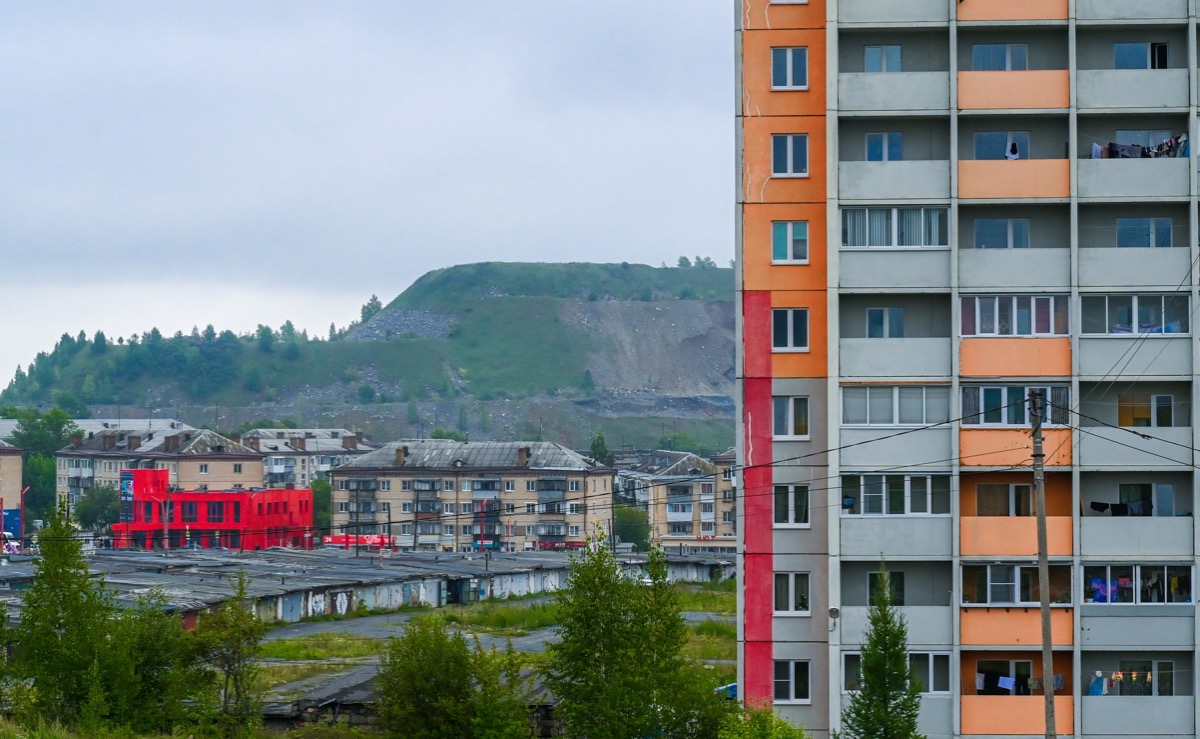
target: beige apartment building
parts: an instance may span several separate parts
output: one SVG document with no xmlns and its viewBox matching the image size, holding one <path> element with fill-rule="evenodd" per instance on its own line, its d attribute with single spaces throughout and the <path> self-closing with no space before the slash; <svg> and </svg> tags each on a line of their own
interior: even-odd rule
<svg viewBox="0 0 1200 739">
<path fill-rule="evenodd" d="M 397 536 L 397 545 L 406 550 L 439 551 L 505 550 L 509 551 L 581 548 L 598 526 L 608 531 L 612 512 L 613 470 L 555 442 L 459 442 L 451 440 L 416 439 L 394 442 L 360 456 L 333 470 L 332 522 L 334 534 L 389 534 Z"/>
<path fill-rule="evenodd" d="M 618 498 L 646 510 L 651 530 L 651 541 L 667 549 L 688 552 L 732 553 L 736 551 L 736 541 L 734 477 L 732 473 L 734 461 L 733 452 L 719 455 L 710 461 L 693 453 L 663 450 L 656 450 L 642 455 L 638 463 L 618 472 Z"/>
<path fill-rule="evenodd" d="M 22 450 L 0 440 L 0 498 L 5 508 L 14 508 L 19 507 L 19 498 L 22 487 L 22 475 L 23 469 Z"/>
<path fill-rule="evenodd" d="M 69 446 L 58 452 L 56 488 L 59 501 L 73 507 L 87 490 L 102 485 L 119 487 L 121 469 L 165 469 L 170 471 L 170 484 L 175 488 L 187 490 L 217 490 L 261 487 L 263 478 L 263 462 L 261 453 L 209 430 L 167 428 L 128 430 L 109 429 L 73 435 Z"/>
<path fill-rule="evenodd" d="M 290 484 L 307 489 L 315 479 L 327 479 L 333 469 L 351 459 L 379 448 L 359 432 L 335 428 L 288 429 L 284 428 L 262 428 L 249 431 L 241 436 L 240 443 L 264 455 L 263 482 L 264 487 L 284 487 Z"/>
</svg>

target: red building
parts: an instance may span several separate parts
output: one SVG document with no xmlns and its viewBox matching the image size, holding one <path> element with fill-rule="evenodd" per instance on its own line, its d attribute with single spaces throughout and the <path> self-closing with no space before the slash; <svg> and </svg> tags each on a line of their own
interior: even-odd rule
<svg viewBox="0 0 1200 739">
<path fill-rule="evenodd" d="M 256 550 L 276 546 L 311 548 L 313 544 L 313 527 L 312 491 L 308 489 L 195 490 L 178 491 L 168 488 L 168 470 L 123 470 L 121 486 L 121 522 L 114 526 L 114 546 L 118 548 L 161 549 L 166 534 L 171 548 L 221 548 L 243 550 Z"/>
</svg>

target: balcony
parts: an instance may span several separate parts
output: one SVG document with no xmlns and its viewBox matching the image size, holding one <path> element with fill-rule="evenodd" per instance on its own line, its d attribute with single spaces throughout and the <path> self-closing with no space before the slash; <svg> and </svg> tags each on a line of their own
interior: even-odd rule
<svg viewBox="0 0 1200 739">
<path fill-rule="evenodd" d="M 1153 335 L 1148 337 L 1081 337 L 1079 341 L 1079 370 L 1081 379 L 1118 377 L 1136 377 L 1187 376 L 1191 374 L 1192 362 L 1191 340 L 1181 335 Z"/>
<path fill-rule="evenodd" d="M 960 345 L 960 374 L 964 377 L 1030 377 L 1071 376 L 1071 351 L 1069 338 L 989 337 L 985 338 L 964 338 Z"/>
<path fill-rule="evenodd" d="M 989 249 L 965 248 L 959 250 L 959 278 L 960 290 L 1000 290 L 1012 288 L 1022 291 L 1040 288 L 1063 288 L 1071 283 L 1070 248 L 1016 249 Z M 1030 260 L 1036 260 L 1038 266 L 1036 270 L 1029 270 Z"/>
<path fill-rule="evenodd" d="M 840 340 L 840 374 L 846 377 L 900 377 L 923 378 L 948 378 L 952 372 L 951 364 L 952 338 L 901 338 L 895 339 L 851 338 Z"/>
<path fill-rule="evenodd" d="M 839 75 L 839 109 L 841 113 L 871 112 L 948 113 L 950 103 L 949 72 L 935 72 L 863 73 L 844 73 Z"/>
<path fill-rule="evenodd" d="M 960 452 L 963 466 L 982 466 L 1003 467 L 1029 465 L 1031 451 L 1029 429 L 1011 428 L 978 428 L 964 427 L 959 434 Z M 1072 460 L 1071 429 L 1046 427 L 1044 431 L 1044 447 L 1047 453 L 1045 464 L 1049 466 L 1071 466 Z"/>
<path fill-rule="evenodd" d="M 1150 200 L 1158 198 L 1184 198 L 1189 196 L 1190 186 L 1188 166 L 1190 158 L 1159 158 L 1155 159 L 1083 159 L 1078 162 L 1078 193 L 1081 198 L 1108 198 L 1124 200 Z"/>
<path fill-rule="evenodd" d="M 1184 23 L 1188 17 L 1188 0 L 1155 0 L 1151 2 L 1131 3 L 1126 0 L 1076 0 L 1076 18 L 1080 21 L 1099 21 L 1114 22 L 1124 25 L 1137 21 L 1169 20 Z"/>
<path fill-rule="evenodd" d="M 1191 696 L 1083 696 L 1082 701 L 1082 734 L 1167 737 L 1172 736 L 1195 737 L 1195 698 Z"/>
<path fill-rule="evenodd" d="M 883 467 L 905 467 L 926 464 L 944 464 L 946 460 L 952 458 L 951 448 L 952 430 L 947 427 L 925 429 L 894 438 L 883 438 L 894 436 L 898 429 L 891 427 L 869 428 L 847 427 L 840 430 L 840 445 L 844 446 L 862 442 L 860 446 L 844 449 L 840 455 L 843 468 L 859 467 L 865 469 L 875 469 Z"/>
<path fill-rule="evenodd" d="M 666 515 L 668 523 L 685 523 L 693 521 L 693 514 L 691 511 L 683 512 L 672 512 L 668 510 Z"/>
<path fill-rule="evenodd" d="M 841 519 L 841 552 L 843 556 L 883 557 L 891 562 L 912 557 L 945 557 L 952 547 L 952 519 L 948 516 L 925 516 L 872 515 L 868 516 L 846 516 Z"/>
<path fill-rule="evenodd" d="M 1111 109 L 1117 110 L 1128 108 L 1144 109 L 1185 108 L 1189 105 L 1188 69 L 1160 69 L 1156 70 L 1079 70 L 1077 78 L 1078 108 Z"/>
<path fill-rule="evenodd" d="M 1189 516 L 1165 517 L 1152 516 L 1136 517 L 1113 517 L 1102 515 L 1088 515 L 1081 519 L 1081 549 L 1089 558 L 1124 557 L 1133 552 L 1145 557 L 1188 558 L 1193 557 L 1193 518 Z"/>
<path fill-rule="evenodd" d="M 950 274 L 951 254 L 948 248 L 925 247 L 898 249 L 868 248 L 843 248 L 839 253 L 839 281 L 842 288 L 867 288 L 874 289 L 905 288 L 923 288 L 927 290 L 948 290 L 950 286 Z"/>
<path fill-rule="evenodd" d="M 960 546 L 962 556 L 1035 556 L 1038 552 L 1036 518 L 1029 516 L 1009 517 L 987 516 L 962 516 L 960 526 Z M 1070 556 L 1072 552 L 1072 519 L 1068 516 L 1047 516 L 1048 551 L 1051 556 Z"/>
<path fill-rule="evenodd" d="M 1183 276 L 1190 271 L 1191 257 L 1187 248 L 1133 248 L 1095 247 L 1079 249 L 1080 286 L 1085 288 L 1090 286 L 1105 287 L 1119 285 L 1131 288 L 1147 288 L 1166 291 L 1177 291 Z"/>
<path fill-rule="evenodd" d="M 945 25 L 949 19 L 946 3 L 942 0 L 892 0 L 883 4 L 876 0 L 842 0 L 838 5 L 839 23 L 845 25 L 849 24 L 868 25 L 889 25 L 893 24 L 906 26 L 936 24 Z"/>
<path fill-rule="evenodd" d="M 955 608 L 951 606 L 904 606 L 896 608 L 898 612 L 907 619 L 909 647 L 933 647 L 953 644 L 953 623 Z M 865 638 L 868 622 L 868 608 L 859 606 L 841 608 L 842 644 L 861 644 Z"/>
<path fill-rule="evenodd" d="M 961 699 L 961 729 L 963 735 L 981 735 L 1002 736 L 1025 735 L 1044 736 L 1046 727 L 1044 697 L 1040 695 L 1032 696 L 1009 696 L 963 695 Z M 1074 702 L 1072 697 L 1056 695 L 1054 699 L 1056 732 L 1060 736 L 1068 736 L 1074 733 Z"/>
<path fill-rule="evenodd" d="M 1040 647 L 1042 642 L 1040 608 L 1036 605 L 1001 605 L 961 607 L 961 644 L 968 645 Z M 1051 611 L 1051 625 L 1052 643 L 1056 646 L 1072 646 L 1074 642 L 1073 614 L 1071 608 L 1053 607 Z"/>
<path fill-rule="evenodd" d="M 1187 649 L 1189 654 L 1194 647 L 1195 621 L 1195 605 L 1081 605 L 1080 634 L 1081 645 L 1085 648 L 1137 651 L 1167 649 Z"/>
<path fill-rule="evenodd" d="M 1068 0 L 960 0 L 957 11 L 957 20 L 962 21 L 1015 21 L 1066 20 L 1068 16 Z"/>
<path fill-rule="evenodd" d="M 1070 104 L 1069 70 L 1030 70 L 1026 71 L 963 71 L 958 73 L 958 106 L 960 110 L 1052 109 L 1066 109 Z"/>
<path fill-rule="evenodd" d="M 1189 450 L 1192 446 L 1192 429 L 1188 427 L 1120 429 L 1103 426 L 1080 426 L 1080 466 L 1091 468 L 1121 468 L 1138 469 L 1158 467 L 1176 468 L 1189 467 L 1193 464 L 1193 455 Z M 1145 434 L 1148 438 L 1143 438 L 1138 434 Z"/>
<path fill-rule="evenodd" d="M 271 474 L 279 474 L 294 473 L 295 465 L 277 464 L 272 464 L 267 466 L 266 471 Z"/>
<path fill-rule="evenodd" d="M 1070 161 L 1065 159 L 1028 159 L 1015 161 L 1001 160 L 964 160 L 959 162 L 959 197 L 965 199 L 1017 199 L 1048 198 L 1065 199 L 1070 197 Z"/>
<path fill-rule="evenodd" d="M 903 201 L 919 199 L 944 200 L 950 196 L 950 163 L 944 159 L 888 162 L 844 161 L 839 163 L 839 197 L 844 200 L 880 200 Z"/>
</svg>

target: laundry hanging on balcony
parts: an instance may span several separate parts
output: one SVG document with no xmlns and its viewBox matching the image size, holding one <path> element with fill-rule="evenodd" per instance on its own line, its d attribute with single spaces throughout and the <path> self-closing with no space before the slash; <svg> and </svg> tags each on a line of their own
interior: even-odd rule
<svg viewBox="0 0 1200 739">
<path fill-rule="evenodd" d="M 1136 144 L 1121 144 L 1109 141 L 1106 146 L 1102 146 L 1097 142 L 1092 145 L 1092 158 L 1188 158 L 1190 148 L 1188 135 L 1184 133 L 1167 139 L 1155 146 L 1143 146 Z"/>
</svg>

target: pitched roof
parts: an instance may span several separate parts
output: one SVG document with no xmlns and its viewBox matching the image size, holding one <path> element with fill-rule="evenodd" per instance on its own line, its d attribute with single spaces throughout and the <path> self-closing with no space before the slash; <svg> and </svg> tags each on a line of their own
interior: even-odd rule
<svg viewBox="0 0 1200 739">
<path fill-rule="evenodd" d="M 238 456 L 256 458 L 263 456 L 250 448 L 208 429 L 172 430 L 168 429 L 120 430 L 109 429 L 86 435 L 78 447 L 66 447 L 57 453 L 66 455 L 75 454 L 85 455 L 106 454 L 123 457 L 140 456 L 194 456 L 199 457 L 222 456 Z"/>
<path fill-rule="evenodd" d="M 693 453 L 667 450 L 655 450 L 641 456 L 638 464 L 626 468 L 625 472 L 654 477 L 682 477 L 715 474 L 716 468 L 712 463 Z"/>
<path fill-rule="evenodd" d="M 462 442 L 440 439 L 408 439 L 386 444 L 376 451 L 369 452 L 339 467 L 340 471 L 365 468 L 379 469 L 398 468 L 396 463 L 397 451 L 405 447 L 403 469 L 447 469 L 464 468 L 487 469 L 520 469 L 519 458 L 521 448 L 529 448 L 529 460 L 525 469 L 575 471 L 605 468 L 577 452 L 554 442 L 517 441 L 513 442 Z"/>
</svg>

